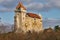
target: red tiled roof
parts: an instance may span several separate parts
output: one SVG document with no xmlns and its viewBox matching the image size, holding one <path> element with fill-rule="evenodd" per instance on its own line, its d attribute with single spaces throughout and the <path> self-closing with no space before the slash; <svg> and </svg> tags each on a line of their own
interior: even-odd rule
<svg viewBox="0 0 60 40">
<path fill-rule="evenodd" d="M 25 10 L 27 9 L 23 6 L 22 2 L 19 2 L 16 8 L 16 9 L 21 8 L 25 9 Z"/>
<path fill-rule="evenodd" d="M 27 15 L 33 18 L 39 18 L 40 20 L 40 16 L 36 14 L 32 13 L 27 13 Z"/>
</svg>

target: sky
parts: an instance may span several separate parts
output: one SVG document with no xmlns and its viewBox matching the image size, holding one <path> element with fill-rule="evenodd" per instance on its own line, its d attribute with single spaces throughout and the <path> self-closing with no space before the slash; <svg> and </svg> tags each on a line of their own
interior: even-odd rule
<svg viewBox="0 0 60 40">
<path fill-rule="evenodd" d="M 22 2 L 25 7 L 27 8 L 27 12 L 30 12 L 35 13 L 41 15 L 42 15 L 43 20 L 47 19 L 52 20 L 60 20 L 60 0 L 0 0 L 0 14 L 1 20 L 0 21 L 13 24 L 14 22 L 14 16 L 15 12 L 14 11 L 16 7 L 19 2 Z"/>
</svg>

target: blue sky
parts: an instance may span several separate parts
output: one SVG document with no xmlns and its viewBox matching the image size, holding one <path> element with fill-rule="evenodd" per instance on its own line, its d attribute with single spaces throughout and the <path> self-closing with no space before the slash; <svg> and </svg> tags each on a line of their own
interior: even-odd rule
<svg viewBox="0 0 60 40">
<path fill-rule="evenodd" d="M 19 2 L 20 1 L 22 2 L 25 7 L 26 7 L 28 12 L 32 12 L 37 14 L 41 14 L 44 20 L 45 19 L 56 20 L 60 20 L 60 0 L 4 0 L 0 0 L 0 16 L 2 19 L 1 20 L 2 22 L 11 23 L 13 24 L 14 22 L 14 13 L 15 15 L 14 10 L 15 8 Z"/>
</svg>

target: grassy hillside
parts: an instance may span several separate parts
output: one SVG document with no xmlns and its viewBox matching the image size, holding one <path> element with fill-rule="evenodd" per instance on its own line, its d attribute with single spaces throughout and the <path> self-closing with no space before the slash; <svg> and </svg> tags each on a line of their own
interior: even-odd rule
<svg viewBox="0 0 60 40">
<path fill-rule="evenodd" d="M 60 40 L 60 31 L 53 31 L 55 30 L 48 28 L 50 29 L 45 29 L 43 32 L 37 33 L 33 31 L 32 33 L 28 32 L 26 34 L 20 33 L 15 33 L 11 32 L 3 34 L 0 34 L 0 40 Z"/>
</svg>

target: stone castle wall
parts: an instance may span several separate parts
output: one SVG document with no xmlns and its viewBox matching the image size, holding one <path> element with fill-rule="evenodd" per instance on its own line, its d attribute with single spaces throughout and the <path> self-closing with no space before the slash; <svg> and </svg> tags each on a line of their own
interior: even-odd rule
<svg viewBox="0 0 60 40">
<path fill-rule="evenodd" d="M 21 23 L 21 19 L 19 18 L 20 14 L 18 17 L 17 15 L 15 20 L 17 20 L 15 22 L 17 31 L 16 29 L 17 32 L 23 31 L 24 32 L 31 31 L 32 33 L 33 30 L 37 32 L 41 31 L 42 29 L 42 17 L 41 19 L 29 17 L 27 14 L 26 16 L 23 20 L 25 19 L 25 21 Z"/>
</svg>

